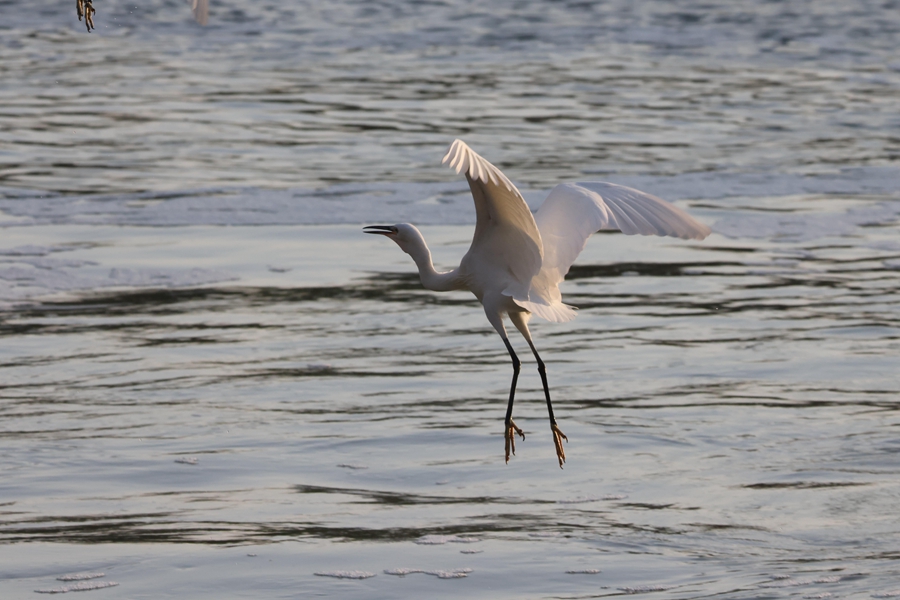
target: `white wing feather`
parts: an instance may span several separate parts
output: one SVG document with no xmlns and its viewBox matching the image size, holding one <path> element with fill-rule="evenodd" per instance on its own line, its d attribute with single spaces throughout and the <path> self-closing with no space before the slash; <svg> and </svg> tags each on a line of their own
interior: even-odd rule
<svg viewBox="0 0 900 600">
<path fill-rule="evenodd" d="M 544 244 L 544 258 L 541 271 L 532 283 L 533 295 L 541 296 L 550 304 L 562 302 L 558 286 L 592 234 L 603 229 L 619 230 L 628 235 L 640 234 L 678 237 L 685 239 L 705 239 L 711 230 L 680 209 L 654 196 L 632 188 L 603 182 L 562 183 L 555 187 L 534 216 Z"/>
<path fill-rule="evenodd" d="M 448 163 L 458 174 L 464 172 L 473 179 L 482 181 L 486 184 L 503 185 L 508 191 L 512 191 L 521 198 L 520 194 L 512 182 L 497 168 L 475 152 L 466 144 L 462 140 L 456 139 L 452 144 L 442 160 L 442 164 Z"/>
<path fill-rule="evenodd" d="M 463 141 L 456 139 L 441 162 L 447 163 L 458 172 L 465 172 L 475 202 L 476 214 L 476 226 L 471 247 L 461 265 L 465 264 L 474 273 L 493 284 L 503 284 L 502 293 L 518 301 L 527 301 L 531 281 L 540 272 L 542 261 L 542 245 L 540 233 L 529 208 L 515 186 L 501 171 L 470 148 Z"/>
</svg>

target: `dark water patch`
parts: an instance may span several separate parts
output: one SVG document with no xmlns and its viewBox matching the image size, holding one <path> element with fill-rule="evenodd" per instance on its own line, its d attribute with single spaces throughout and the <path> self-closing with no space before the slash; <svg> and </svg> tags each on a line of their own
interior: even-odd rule
<svg viewBox="0 0 900 600">
<path fill-rule="evenodd" d="M 900 403 L 895 398 L 897 391 L 886 389 L 833 389 L 811 388 L 785 389 L 783 395 L 766 395 L 757 390 L 750 394 L 750 389 L 754 387 L 752 382 L 737 381 L 733 382 L 665 387 L 660 387 L 645 395 L 630 395 L 618 393 L 605 398 L 583 398 L 563 396 L 554 399 L 554 405 L 566 406 L 568 410 L 581 410 L 626 408 L 636 410 L 659 410 L 677 406 L 681 408 L 726 407 L 754 407 L 780 409 L 812 409 L 852 407 L 871 409 L 864 412 L 889 413 L 900 411 Z M 820 397 L 808 398 L 803 395 L 812 395 Z M 826 394 L 833 397 L 820 398 Z"/>
<path fill-rule="evenodd" d="M 29 367 L 35 367 L 55 364 L 56 359 L 48 357 L 40 357 L 34 356 L 32 357 L 22 358 L 18 360 L 6 362 L 0 362 L 0 369 L 6 368 Z M 69 356 L 70 359 L 77 360 L 96 360 L 100 361 L 114 357 L 119 361 L 120 357 L 113 353 L 77 353 Z M 1 389 L 3 384 L 0 384 Z"/>
<path fill-rule="evenodd" d="M 468 538 L 490 534 L 508 534 L 539 533 L 543 531 L 556 531 L 559 524 L 552 519 L 543 519 L 536 514 L 526 519 L 521 515 L 503 514 L 474 517 L 471 524 L 438 525 L 427 527 L 370 527 L 336 526 L 315 522 L 294 522 L 272 523 L 213 521 L 198 520 L 184 521 L 168 518 L 173 515 L 159 514 L 135 516 L 124 515 L 113 518 L 84 516 L 76 518 L 50 517 L 41 520 L 47 525 L 0 524 L 0 544 L 13 544 L 25 542 L 45 542 L 79 544 L 199 544 L 217 546 L 284 542 L 288 540 L 316 539 L 343 542 L 410 542 L 431 536 L 449 536 Z M 568 533 L 575 533 L 579 527 L 573 524 L 561 527 Z M 526 532 L 523 528 L 523 523 L 529 524 Z"/>
<path fill-rule="evenodd" d="M 764 483 L 746 484 L 740 487 L 751 489 L 822 489 L 852 487 L 867 486 L 873 484 L 866 482 L 826 482 L 804 481 L 796 482 L 772 482 Z"/>
<path fill-rule="evenodd" d="M 19 322 L 31 318 L 53 318 L 71 316 L 87 317 L 96 316 L 112 317 L 121 316 L 152 315 L 156 317 L 172 316 L 199 309 L 206 311 L 228 311 L 238 306 L 253 307 L 283 304 L 304 304 L 327 301 L 371 300 L 381 302 L 410 302 L 446 305 L 471 304 L 476 301 L 463 301 L 423 290 L 416 273 L 382 273 L 368 278 L 361 283 L 341 286 L 284 288 L 278 287 L 254 288 L 250 287 L 129 290 L 109 293 L 86 293 L 76 299 L 61 301 L 46 301 L 33 305 L 20 306 L 6 313 L 6 319 L 0 320 L 0 335 L 5 331 L 11 334 L 25 333 L 37 325 Z M 105 325 L 113 328 L 119 325 L 114 323 Z"/>
<path fill-rule="evenodd" d="M 188 336 L 180 336 L 176 337 L 147 339 L 135 345 L 150 347 L 169 347 L 188 346 L 210 344 L 217 344 L 228 343 L 228 340 L 220 337 Z M 209 329 L 218 329 L 211 326 Z"/>
<path fill-rule="evenodd" d="M 355 378 L 378 377 L 391 377 L 402 378 L 421 377 L 429 375 L 429 371 L 408 371 L 386 370 L 376 368 L 370 371 L 339 369 L 331 367 L 307 366 L 309 367 L 292 367 L 263 369 L 217 377 L 215 383 L 233 381 L 258 379 L 269 381 L 280 379 L 298 379 L 314 377 L 331 378 Z"/>
<path fill-rule="evenodd" d="M 437 504 L 441 505 L 458 504 L 502 504 L 553 504 L 553 502 L 533 499 L 525 499 L 510 497 L 496 497 L 470 496 L 462 497 L 415 494 L 375 490 L 347 488 L 334 488 L 322 486 L 304 485 L 297 485 L 292 489 L 302 494 L 324 494 L 347 495 L 361 498 L 368 503 L 391 505 L 421 505 Z"/>
<path fill-rule="evenodd" d="M 701 530 L 714 531 L 739 531 L 744 530 L 764 532 L 769 532 L 769 528 L 745 524 L 723 523 L 687 523 L 686 526 L 695 527 Z"/>
<path fill-rule="evenodd" d="M 640 509 L 645 510 L 666 510 L 676 508 L 675 504 L 634 503 L 635 502 L 624 502 L 619 505 L 624 508 Z M 684 508 L 679 510 L 685 510 Z"/>
<path fill-rule="evenodd" d="M 723 261 L 712 261 L 708 262 L 660 263 L 632 262 L 618 263 L 603 265 L 573 265 L 566 276 L 567 280 L 575 280 L 591 278 L 604 278 L 619 277 L 626 275 L 661 277 L 675 277 L 685 275 L 685 269 L 708 269 L 720 267 L 744 267 L 743 263 Z M 703 272 L 701 276 L 714 276 L 720 274 L 713 272 Z M 697 276 L 699 273 L 693 272 L 690 276 Z"/>
<path fill-rule="evenodd" d="M 202 522 L 185 523 L 150 515 L 133 520 L 126 516 L 114 518 L 96 518 L 84 517 L 73 519 L 63 517 L 46 519 L 47 521 L 60 524 L 41 526 L 10 526 L 0 527 L 0 543 L 43 542 L 78 544 L 145 544 L 163 543 L 210 544 L 215 545 L 232 544 L 251 539 L 254 530 L 259 531 L 256 527 L 232 523 Z"/>
<path fill-rule="evenodd" d="M 111 439 L 133 439 L 152 426 L 148 424 L 122 425 L 103 427 L 73 427 L 69 428 L 63 427 L 45 430 L 12 430 L 0 431 L 0 438 L 12 440 L 40 440 L 45 441 Z M 36 414 L 14 415 L 18 418 L 26 418 L 46 416 L 58 416 L 58 413 L 47 413 L 47 415 Z M 106 417 L 117 415 L 102 415 Z"/>
</svg>

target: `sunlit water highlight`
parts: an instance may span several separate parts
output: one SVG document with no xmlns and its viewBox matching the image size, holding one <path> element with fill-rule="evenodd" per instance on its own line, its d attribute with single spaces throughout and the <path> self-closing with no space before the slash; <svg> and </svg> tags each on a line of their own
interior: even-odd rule
<svg viewBox="0 0 900 600">
<path fill-rule="evenodd" d="M 273 2 L 212 4 L 209 28 L 200 29 L 180 2 L 97 3 L 98 35 L 82 33 L 71 6 L 7 2 L 0 46 L 0 597 L 18 598 L 81 585 L 89 597 L 579 598 L 631 594 L 668 598 L 885 598 L 900 594 L 898 559 L 900 282 L 897 20 L 891 3 L 705 3 L 523 3 L 495 14 L 473 3 L 334 3 L 289 6 Z M 472 296 L 422 291 L 409 259 L 387 241 L 362 235 L 359 225 L 409 220 L 421 226 L 440 266 L 452 267 L 467 248 L 474 216 L 464 183 L 437 163 L 455 136 L 463 137 L 518 182 L 534 207 L 557 181 L 602 178 L 639 187 L 675 201 L 715 229 L 704 243 L 598 234 L 572 270 L 562 293 L 581 313 L 571 324 L 532 326 L 549 371 L 558 420 L 568 437 L 566 470 L 557 468 L 535 365 L 525 362 L 515 414 L 527 437 L 508 466 L 503 464 L 502 422 L 510 370 L 505 350 Z"/>
</svg>

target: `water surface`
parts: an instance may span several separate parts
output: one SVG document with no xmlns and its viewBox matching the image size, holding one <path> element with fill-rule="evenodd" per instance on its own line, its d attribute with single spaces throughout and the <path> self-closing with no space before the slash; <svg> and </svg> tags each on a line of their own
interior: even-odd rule
<svg viewBox="0 0 900 600">
<path fill-rule="evenodd" d="M 68 6 L 5 1 L 0 41 L 0 589 L 5 599 L 74 584 L 56 578 L 82 572 L 119 585 L 87 592 L 98 597 L 584 598 L 637 593 L 669 598 L 864 598 L 900 596 L 897 539 L 900 312 L 897 20 L 895 3 L 575 3 L 521 2 L 499 10 L 468 2 L 213 3 L 208 28 L 197 27 L 181 2 L 97 3 L 97 32 L 86 34 Z M 538 376 L 526 359 L 515 414 L 527 436 L 508 465 L 503 464 L 502 421 L 511 370 L 505 349 L 471 295 L 422 291 L 410 259 L 389 242 L 361 234 L 360 225 L 412 221 L 422 227 L 440 267 L 453 267 L 467 248 L 475 215 L 464 181 L 438 163 L 453 137 L 462 137 L 517 182 L 533 207 L 561 180 L 604 179 L 645 189 L 677 203 L 715 229 L 705 242 L 597 234 L 572 270 L 562 292 L 580 314 L 571 324 L 532 323 L 548 371 L 558 420 L 570 439 L 564 471 L 556 463 Z M 342 571 L 374 577 L 339 580 Z"/>
</svg>

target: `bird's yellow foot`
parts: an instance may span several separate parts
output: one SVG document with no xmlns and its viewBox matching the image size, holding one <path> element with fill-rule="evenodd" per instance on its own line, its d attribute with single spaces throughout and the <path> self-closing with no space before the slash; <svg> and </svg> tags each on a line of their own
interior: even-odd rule
<svg viewBox="0 0 900 600">
<path fill-rule="evenodd" d="M 556 423 L 551 423 L 551 429 L 553 433 L 554 441 L 555 446 L 560 468 L 563 468 L 566 458 L 562 443 L 562 440 L 568 441 L 567 437 L 559 428 Z"/>
<path fill-rule="evenodd" d="M 515 435 L 517 434 L 521 436 L 522 440 L 524 440 L 525 436 L 522 430 L 510 419 L 506 425 L 505 436 L 505 449 L 506 463 L 508 463 L 511 455 L 515 455 Z"/>
</svg>

